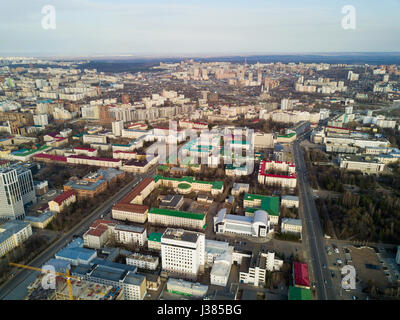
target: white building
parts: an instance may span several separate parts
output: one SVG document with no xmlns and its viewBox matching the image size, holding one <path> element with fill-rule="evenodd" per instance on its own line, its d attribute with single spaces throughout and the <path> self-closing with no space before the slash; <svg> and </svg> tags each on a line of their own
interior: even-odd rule
<svg viewBox="0 0 400 320">
<path fill-rule="evenodd" d="M 302 223 L 301 219 L 297 219 L 283 218 L 281 224 L 281 232 L 284 233 L 289 233 L 296 234 L 301 236 L 302 232 Z"/>
<path fill-rule="evenodd" d="M 216 258 L 212 267 L 210 274 L 210 283 L 213 285 L 217 285 L 225 287 L 227 285 L 231 269 L 232 263 L 232 252 L 226 251 L 226 252 Z"/>
<path fill-rule="evenodd" d="M 214 217 L 214 232 L 219 233 L 230 233 L 242 235 L 246 236 L 259 237 L 266 237 L 272 230 L 270 227 L 270 222 L 269 218 L 268 213 L 262 210 L 257 210 L 252 217 L 248 216 L 242 216 L 227 214 L 226 208 L 222 208 L 218 213 L 216 217 Z"/>
<path fill-rule="evenodd" d="M 20 245 L 29 238 L 32 234 L 32 228 L 30 224 L 26 222 L 20 221 L 14 220 L 16 221 L 11 221 L 4 224 L 0 226 L 0 257 L 2 257 L 15 248 Z"/>
<path fill-rule="evenodd" d="M 117 137 L 121 136 L 122 135 L 122 131 L 124 128 L 124 121 L 115 121 L 113 122 L 112 123 L 112 133 Z"/>
<path fill-rule="evenodd" d="M 281 198 L 281 205 L 288 208 L 294 208 L 292 207 L 298 208 L 299 206 L 299 197 L 295 196 L 287 195 L 282 195 Z"/>
<path fill-rule="evenodd" d="M 204 269 L 205 261 L 205 235 L 201 233 L 188 231 L 180 229 L 176 229 L 168 228 L 164 233 L 161 239 L 161 248 L 162 268 L 169 273 L 184 276 L 182 277 L 194 278 Z"/>
<path fill-rule="evenodd" d="M 47 126 L 49 124 L 48 121 L 48 115 L 46 114 L 38 114 L 38 115 L 33 115 L 34 125 L 41 126 Z"/>
<path fill-rule="evenodd" d="M 266 271 L 271 271 L 280 270 L 283 264 L 283 260 L 275 259 L 275 253 L 273 252 L 264 253 L 260 251 L 257 255 L 253 255 L 251 259 L 247 258 L 242 260 L 240 267 L 239 279 L 240 283 L 250 284 L 256 286 L 262 286 L 265 284 L 266 276 Z"/>
<path fill-rule="evenodd" d="M 169 278 L 167 282 L 167 292 L 180 295 L 194 297 L 201 298 L 205 296 L 208 290 L 208 286 L 183 280 L 184 279 L 179 279 Z"/>
<path fill-rule="evenodd" d="M 115 240 L 119 243 L 127 245 L 137 245 L 141 247 L 145 245 L 147 241 L 147 229 L 143 227 L 123 225 L 117 225 L 113 231 L 114 231 Z"/>
<path fill-rule="evenodd" d="M 138 268 L 150 270 L 156 270 L 159 264 L 159 258 L 154 256 L 139 254 L 141 253 L 134 253 L 126 257 L 126 264 L 128 265 L 137 266 Z"/>
<path fill-rule="evenodd" d="M 340 168 L 343 168 L 347 170 L 357 170 L 368 173 L 378 173 L 383 171 L 385 167 L 385 164 L 378 161 L 378 160 L 374 159 L 370 159 L 358 157 L 339 157 Z"/>
<path fill-rule="evenodd" d="M 20 166 L 16 165 L 3 168 L 0 168 L 0 220 L 6 220 L 23 219 L 25 214 L 24 205 L 31 203 L 36 203 L 36 198 L 32 175 L 31 171 Z"/>
</svg>

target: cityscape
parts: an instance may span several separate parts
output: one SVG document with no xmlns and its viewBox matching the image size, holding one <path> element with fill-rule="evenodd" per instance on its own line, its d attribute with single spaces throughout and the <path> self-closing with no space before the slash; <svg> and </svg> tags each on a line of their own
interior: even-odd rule
<svg viewBox="0 0 400 320">
<path fill-rule="evenodd" d="M 36 49 L 15 55 L 7 54 L 18 51 L 11 46 L 0 53 L 0 300 L 109 300 L 150 300 L 166 306 L 159 314 L 168 314 L 167 304 L 173 301 L 231 301 L 230 314 L 238 312 L 233 306 L 244 301 L 313 300 L 319 301 L 370 300 L 391 301 L 400 299 L 400 54 L 390 50 L 379 52 L 373 47 L 364 53 L 206 54 L 211 48 L 197 55 L 153 52 L 153 56 L 106 54 L 102 57 L 83 53 L 29 55 Z M 44 7 L 42 25 L 52 26 L 57 5 Z M 340 13 L 350 21 L 338 21 L 338 28 L 351 29 L 354 23 L 350 7 Z M 203 314 L 215 314 L 213 309 L 202 309 Z"/>
</svg>

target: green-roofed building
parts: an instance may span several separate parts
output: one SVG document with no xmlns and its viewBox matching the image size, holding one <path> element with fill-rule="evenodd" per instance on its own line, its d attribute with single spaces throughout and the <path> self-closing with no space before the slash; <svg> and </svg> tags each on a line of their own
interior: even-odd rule
<svg viewBox="0 0 400 320">
<path fill-rule="evenodd" d="M 166 165 L 161 165 L 159 166 L 158 166 L 157 170 L 164 172 L 164 171 L 168 171 L 169 169 L 170 168 Z"/>
<path fill-rule="evenodd" d="M 199 230 L 203 230 L 206 222 L 206 214 L 173 210 L 161 208 L 151 208 L 148 213 L 148 220 L 150 224 L 160 225 L 164 226 L 173 227 L 178 227 L 194 229 Z"/>
<path fill-rule="evenodd" d="M 161 250 L 161 239 L 163 234 L 161 233 L 154 232 L 154 233 L 149 234 L 148 239 L 148 248 L 150 249 L 157 250 Z"/>
<path fill-rule="evenodd" d="M 210 192 L 214 195 L 217 195 L 223 192 L 224 185 L 223 181 L 205 181 L 195 180 L 195 178 L 186 176 L 178 178 L 171 177 L 167 177 L 160 175 L 156 175 L 152 178 L 154 178 L 155 182 L 167 187 L 174 188 L 178 188 L 179 185 L 183 183 L 189 184 L 191 187 L 191 191 L 198 192 Z"/>
<path fill-rule="evenodd" d="M 288 299 L 289 300 L 312 300 L 312 293 L 310 289 L 306 289 L 292 286 L 289 286 Z"/>
<path fill-rule="evenodd" d="M 247 216 L 252 216 L 258 210 L 263 210 L 267 212 L 270 218 L 271 224 L 278 224 L 279 220 L 280 210 L 280 201 L 279 197 L 268 196 L 252 194 L 244 194 L 243 205 Z"/>
</svg>

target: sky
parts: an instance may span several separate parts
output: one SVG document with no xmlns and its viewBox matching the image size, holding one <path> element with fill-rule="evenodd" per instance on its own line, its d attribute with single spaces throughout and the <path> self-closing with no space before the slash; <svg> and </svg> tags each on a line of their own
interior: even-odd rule
<svg viewBox="0 0 400 320">
<path fill-rule="evenodd" d="M 201 0 L 141 0 L 0 0 L 0 55 L 43 56 L 105 56 L 118 55 L 151 56 L 242 54 L 304 53 L 341 52 L 400 52 L 400 0 L 283 0 L 279 1 L 259 0 Z M 356 29 L 342 29 L 342 8 L 346 5 L 352 5 L 356 11 Z M 42 8 L 47 5 L 52 5 L 55 9 L 56 28 L 47 30 L 42 27 Z"/>
</svg>

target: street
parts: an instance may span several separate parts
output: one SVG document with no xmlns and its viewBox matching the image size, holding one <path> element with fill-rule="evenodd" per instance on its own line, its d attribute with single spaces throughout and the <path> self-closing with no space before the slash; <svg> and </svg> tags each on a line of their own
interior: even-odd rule
<svg viewBox="0 0 400 320">
<path fill-rule="evenodd" d="M 317 297 L 320 300 L 335 300 L 336 296 L 332 285 L 331 276 L 327 267 L 327 259 L 324 247 L 324 240 L 318 212 L 315 205 L 311 189 L 308 181 L 306 177 L 306 167 L 300 144 L 298 139 L 294 144 L 294 157 L 296 166 L 298 182 L 300 203 L 300 216 L 303 222 L 303 239 L 305 243 L 306 255 L 310 262 L 309 267 L 309 273 L 314 278 Z"/>
</svg>

